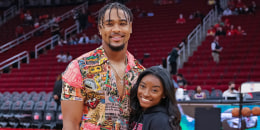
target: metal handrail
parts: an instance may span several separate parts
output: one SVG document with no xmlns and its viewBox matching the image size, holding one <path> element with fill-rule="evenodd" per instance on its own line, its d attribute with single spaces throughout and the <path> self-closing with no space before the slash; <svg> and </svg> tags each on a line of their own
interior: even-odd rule
<svg viewBox="0 0 260 130">
<path fill-rule="evenodd" d="M 16 14 L 17 10 L 18 11 L 16 6 L 14 5 L 12 6 L 8 9 L 5 11 L 4 12 L 3 16 L 4 14 L 4 22 L 5 22 L 9 19 L 15 16 L 13 15 Z"/>
<path fill-rule="evenodd" d="M 8 9 L 4 11 L 3 16 L 0 16 L 1 17 L 0 20 L 0 25 L 4 24 L 6 22 L 10 19 L 16 16 L 19 12 L 21 8 L 24 8 L 24 0 L 18 0 L 18 6 L 14 5 L 9 8 Z"/>
<path fill-rule="evenodd" d="M 0 53 L 4 53 L 3 52 L 8 50 L 13 47 L 14 47 L 27 40 L 34 36 L 33 34 L 38 31 L 41 30 L 39 31 L 44 31 L 49 28 L 52 23 L 51 21 L 45 24 L 40 26 L 40 27 L 33 30 L 20 37 L 13 40 L 1 46 L 0 47 Z M 73 10 L 77 10 L 88 6 L 88 1 L 86 1 L 86 2 L 76 7 L 60 16 L 58 16 L 62 19 L 61 20 L 60 22 L 72 16 L 73 14 L 70 12 Z"/>
<path fill-rule="evenodd" d="M 44 31 L 48 28 L 49 28 L 48 22 L 47 24 L 45 24 L 36 29 L 35 29 L 24 35 L 20 37 L 9 42 L 8 43 L 1 46 L 0 47 L 0 53 L 2 53 L 10 49 L 10 48 L 14 47 L 27 40 L 34 36 L 34 33 L 38 31 Z"/>
<path fill-rule="evenodd" d="M 66 30 L 65 28 L 64 38 L 65 42 L 67 40 L 67 36 L 71 34 L 72 32 L 77 31 L 77 34 L 79 32 L 79 28 L 78 28 L 76 23 L 72 25 L 68 28 Z M 74 9 L 79 9 L 82 5 L 82 9 L 84 7 L 88 8 L 88 1 L 86 2 L 79 7 Z"/>
<path fill-rule="evenodd" d="M 181 56 L 179 56 L 177 60 L 178 60 L 177 64 L 178 62 L 177 68 L 181 68 L 182 64 L 181 63 L 181 58 L 182 60 L 185 59 L 186 56 L 185 53 L 186 46 L 184 42 L 182 42 L 179 46 L 183 47 L 179 50 L 179 55 Z M 180 55 L 181 53 L 183 55 Z"/>
<path fill-rule="evenodd" d="M 187 40 L 188 40 L 187 44 L 188 56 L 192 55 L 191 54 L 191 42 L 195 37 L 196 39 L 195 43 L 197 44 L 199 42 L 198 39 L 198 34 L 200 33 L 201 29 L 201 25 L 197 25 L 195 29 L 189 34 Z"/>
<path fill-rule="evenodd" d="M 25 58 L 27 58 L 27 64 L 29 64 L 29 58 L 30 60 L 29 55 L 29 53 L 26 51 L 24 51 L 20 53 L 10 58 L 9 58 L 6 60 L 0 63 L 0 66 L 3 66 L 1 67 L 0 68 L 0 70 L 2 70 L 7 67 L 17 62 L 18 62 L 18 69 L 20 69 L 20 66 L 21 62 L 20 61 Z"/>
<path fill-rule="evenodd" d="M 183 47 L 182 51 L 180 51 L 180 56 L 178 60 L 178 68 L 182 68 L 183 64 L 183 63 L 187 61 L 189 56 L 191 56 L 191 55 L 195 49 L 191 49 L 191 45 L 194 45 L 194 47 L 197 47 L 205 37 L 206 33 L 206 31 L 210 25 L 212 25 L 217 21 L 218 15 L 217 8 L 210 10 L 208 14 L 204 17 L 203 21 L 203 25 L 198 24 L 194 30 L 188 35 L 187 40 L 187 45 L 184 44 Z M 223 7 L 227 7 L 227 4 L 228 0 L 221 0 L 221 6 Z M 195 43 L 194 41 L 195 38 Z"/>
<path fill-rule="evenodd" d="M 66 29 L 65 28 L 64 38 L 66 42 L 67 40 L 67 36 L 73 32 L 77 30 L 77 24 L 73 24 L 73 25 Z"/>
<path fill-rule="evenodd" d="M 49 45 L 51 45 L 51 49 L 53 49 L 54 45 L 54 43 L 59 41 L 59 35 L 57 34 L 43 41 L 36 45 L 35 46 L 35 59 L 39 58 L 38 57 L 38 52 L 42 49 L 48 46 Z"/>
</svg>

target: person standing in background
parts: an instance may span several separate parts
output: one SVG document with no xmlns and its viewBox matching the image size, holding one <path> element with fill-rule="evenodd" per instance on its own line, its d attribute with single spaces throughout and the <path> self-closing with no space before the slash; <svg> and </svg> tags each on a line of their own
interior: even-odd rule
<svg viewBox="0 0 260 130">
<path fill-rule="evenodd" d="M 53 97 L 58 106 L 60 105 L 61 94 L 62 90 L 62 79 L 61 74 L 59 74 L 56 79 L 53 91 Z"/>
<path fill-rule="evenodd" d="M 220 52 L 221 52 L 223 48 L 219 45 L 219 36 L 215 36 L 215 38 L 213 42 L 212 41 L 211 46 L 213 61 L 216 62 L 218 64 L 220 60 L 219 58 Z"/>
</svg>

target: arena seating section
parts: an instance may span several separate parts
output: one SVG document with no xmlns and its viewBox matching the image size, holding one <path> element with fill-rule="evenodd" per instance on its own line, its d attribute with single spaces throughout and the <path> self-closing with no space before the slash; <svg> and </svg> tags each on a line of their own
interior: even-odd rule
<svg viewBox="0 0 260 130">
<path fill-rule="evenodd" d="M 258 37 L 260 33 L 258 27 L 259 29 L 259 12 L 258 10 L 255 16 L 251 15 L 244 15 L 234 16 L 222 17 L 222 19 L 230 18 L 230 23 L 236 27 L 240 25 L 246 31 L 247 35 L 243 36 L 220 37 L 219 43 L 224 48 L 220 55 L 220 63 L 218 64 L 214 63 L 211 54 L 211 42 L 213 41 L 213 37 L 207 37 L 205 41 L 202 42 L 202 44 L 189 60 L 187 63 L 185 63 L 183 68 L 179 70 L 179 73 L 182 73 L 189 83 L 189 89 L 193 89 L 198 85 L 202 85 L 203 89 L 211 90 L 212 88 L 219 89 L 223 91 L 227 89 L 228 82 L 233 81 L 237 84 L 236 88 L 238 88 L 241 83 L 249 81 L 260 81 L 260 69 L 259 62 L 256 58 L 260 56 L 260 47 L 259 42 L 260 38 Z"/>
<path fill-rule="evenodd" d="M 16 26 L 19 25 L 23 26 L 24 28 L 25 33 L 29 32 L 29 31 L 33 30 L 33 27 L 28 25 L 24 25 L 24 24 L 20 19 L 20 15 L 17 15 L 4 24 L 0 26 L 1 33 L 0 37 L 1 41 L 0 40 L 0 45 L 2 45 L 10 41 L 15 39 L 16 38 L 15 33 Z M 75 5 L 72 6 L 68 6 L 54 7 L 48 7 L 26 8 L 31 12 L 33 16 L 36 15 L 41 16 L 39 15 L 49 14 L 49 17 L 51 17 L 53 13 L 55 16 L 59 16 L 72 9 Z M 46 39 L 46 36 L 45 38 L 42 39 Z"/>
<path fill-rule="evenodd" d="M 146 6 L 140 6 L 141 9 L 146 10 L 151 9 L 155 13 L 155 17 L 149 17 L 141 18 L 135 17 L 133 27 L 133 33 L 129 42 L 129 51 L 135 55 L 139 58 L 142 58 L 144 53 L 150 53 L 150 57 L 144 60 L 144 66 L 147 67 L 158 64 L 161 64 L 162 58 L 167 56 L 167 54 L 171 51 L 172 47 L 176 46 L 184 38 L 191 32 L 193 28 L 200 23 L 200 19 L 191 20 L 187 20 L 187 24 L 183 25 L 178 25 L 174 23 L 178 17 L 179 13 L 183 13 L 186 18 L 190 14 L 196 11 L 196 8 L 187 8 L 190 7 L 194 7 L 194 2 L 184 2 L 180 4 L 174 5 L 176 4 L 171 5 L 155 6 L 151 1 L 146 4 L 144 4 L 146 1 L 139 2 L 135 1 L 133 3 L 129 3 L 129 6 L 135 7 L 136 3 L 137 4 Z M 55 56 L 61 52 L 59 51 L 70 52 L 74 58 L 84 53 L 97 47 L 98 45 L 95 44 L 91 45 L 84 45 L 56 47 L 54 50 L 48 51 L 46 55 L 42 55 L 37 59 L 31 59 L 29 64 L 22 64 L 21 69 L 14 68 L 10 74 L 2 74 L 0 79 L 1 85 L 1 92 L 8 91 L 12 92 L 13 91 L 38 91 L 36 92 L 45 91 L 52 91 L 56 77 L 60 73 L 64 71 L 67 65 L 68 64 L 58 63 L 57 64 Z M 14 48 L 9 50 L 1 55 L 1 60 L 5 59 L 23 50 L 33 51 L 35 45 L 45 38 L 32 37 L 32 39 Z M 97 28 L 91 28 L 85 31 L 88 36 L 92 36 L 93 34 L 97 34 Z M 210 7 L 207 7 L 205 0 L 203 0 L 206 8 L 201 11 L 206 14 L 210 9 Z M 89 9 L 93 12 L 103 5 L 95 5 Z M 67 27 L 73 24 L 73 19 L 71 23 L 67 21 L 60 23 Z M 198 10 L 200 4 L 196 3 Z M 41 36 L 47 38 L 47 35 Z M 49 34 L 47 30 L 45 32 Z"/>
<path fill-rule="evenodd" d="M 19 45 L 3 53 L 0 53 L 0 61 L 3 61 L 25 50 L 29 52 L 34 50 L 35 46 L 36 45 L 46 39 L 51 37 L 51 33 L 50 29 L 46 29 L 41 36 L 37 36 L 33 37 Z M 3 38 L 3 41 L 8 41 L 3 43 L 6 43 L 12 40 L 8 37 L 11 36 L 13 37 L 11 38 L 15 38 L 15 30 L 16 26 L 13 26 L 20 24 L 19 22 L 19 18 L 18 16 L 10 20 L 10 23 L 8 22 L 1 26 L 0 29 L 4 31 L 2 32 L 6 32 L 2 34 L 9 35 L 7 36 L 1 35 L 1 41 Z M 47 8 L 44 14 L 49 12 L 55 14 L 55 16 L 58 16 L 70 10 L 76 6 L 71 6 L 67 7 L 58 7 L 56 13 L 53 12 L 55 12 L 53 8 L 51 6 L 50 9 Z M 61 29 L 65 29 L 74 24 L 74 21 L 72 17 L 70 18 L 65 20 L 59 23 Z M 31 10 L 39 13 L 44 10 L 40 9 L 35 9 L 37 8 L 33 9 Z M 29 32 L 29 30 L 32 30 L 32 27 L 26 26 L 28 30 L 27 32 Z M 18 24 L 17 22 L 18 20 Z M 8 25 L 5 25 L 6 24 Z M 2 44 L 2 41 L 1 42 Z"/>
</svg>

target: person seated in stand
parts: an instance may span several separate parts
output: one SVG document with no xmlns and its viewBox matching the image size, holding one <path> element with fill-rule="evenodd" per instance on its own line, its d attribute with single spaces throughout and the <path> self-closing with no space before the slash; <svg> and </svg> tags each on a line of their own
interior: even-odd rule
<svg viewBox="0 0 260 130">
<path fill-rule="evenodd" d="M 193 95 L 193 99 L 206 99 L 207 97 L 206 98 L 206 93 L 204 92 L 202 92 L 202 90 L 201 86 L 197 86 L 195 89 L 195 94 Z"/>
<path fill-rule="evenodd" d="M 38 21 L 40 21 L 44 20 L 49 19 L 49 15 L 47 14 L 42 14 L 44 15 L 40 15 L 38 19 L 40 20 Z"/>
<path fill-rule="evenodd" d="M 36 29 L 40 27 L 41 26 L 39 20 L 36 18 L 34 22 L 34 29 Z M 36 36 L 41 36 L 43 32 L 41 32 L 43 31 L 38 29 L 34 34 Z"/>
<path fill-rule="evenodd" d="M 222 96 L 224 96 L 222 97 L 226 99 L 224 100 L 233 99 L 239 99 L 239 93 L 236 89 L 235 91 L 235 82 L 231 81 L 230 80 L 229 85 L 227 90 L 223 92 Z"/>
<path fill-rule="evenodd" d="M 88 44 L 89 42 L 89 37 L 84 33 L 80 38 L 78 43 L 81 44 Z"/>
<path fill-rule="evenodd" d="M 67 58 L 66 54 L 63 53 L 65 52 L 62 52 L 56 56 L 57 60 L 57 62 L 61 62 L 66 63 L 67 62 Z"/>
<path fill-rule="evenodd" d="M 230 8 L 226 8 L 223 13 L 223 16 L 229 16 L 233 14 L 231 9 Z"/>
<path fill-rule="evenodd" d="M 237 0 L 236 6 L 235 7 L 235 11 L 239 13 L 240 14 L 244 14 L 245 13 L 245 9 L 248 7 L 241 1 L 243 0 Z"/>
<path fill-rule="evenodd" d="M 35 19 L 34 23 L 34 27 L 35 29 L 41 26 L 40 25 L 40 24 L 38 19 Z"/>
<path fill-rule="evenodd" d="M 224 21 L 224 26 L 229 27 L 230 25 L 230 21 L 227 17 Z"/>
<path fill-rule="evenodd" d="M 219 27 L 218 27 L 216 32 L 215 35 L 216 36 L 226 36 L 226 33 L 221 26 Z"/>
<path fill-rule="evenodd" d="M 72 35 L 69 39 L 68 43 L 70 44 L 68 45 L 77 45 L 78 44 L 78 40 L 76 36 L 74 35 Z"/>
<path fill-rule="evenodd" d="M 150 17 L 154 16 L 154 13 L 152 11 L 148 11 L 147 14 L 148 17 Z"/>
<path fill-rule="evenodd" d="M 206 16 L 198 10 L 189 15 L 189 19 L 191 20 L 192 19 L 200 18 L 202 24 L 203 22 L 203 18 Z"/>
<path fill-rule="evenodd" d="M 256 7 L 257 7 L 255 1 L 252 1 L 248 8 L 248 9 L 247 13 L 255 15 Z"/>
<path fill-rule="evenodd" d="M 179 73 L 178 75 L 177 73 L 177 81 L 178 85 L 186 90 L 187 88 L 187 82 L 183 76 L 183 75 Z"/>
<path fill-rule="evenodd" d="M 181 114 L 177 106 L 177 102 L 175 96 L 175 89 L 170 75 L 167 70 L 158 66 L 154 66 L 147 69 L 140 74 L 138 78 L 136 83 L 130 92 L 130 106 L 131 110 L 130 114 L 129 127 L 130 130 L 152 130 L 150 129 L 159 130 L 181 130 L 180 123 Z"/>
<path fill-rule="evenodd" d="M 216 29 L 221 26 L 220 23 L 221 22 L 219 22 L 215 24 L 214 27 Z"/>
<path fill-rule="evenodd" d="M 209 30 L 208 30 L 206 35 L 209 36 L 215 36 L 216 32 L 216 31 L 213 25 L 212 25 Z"/>
<path fill-rule="evenodd" d="M 235 0 L 229 0 L 228 4 L 228 8 L 230 8 L 233 12 L 235 9 L 236 5 Z"/>
<path fill-rule="evenodd" d="M 186 23 L 186 20 L 183 16 L 183 14 L 179 14 L 179 17 L 176 21 L 177 24 L 182 24 Z"/>
<path fill-rule="evenodd" d="M 92 36 L 90 41 L 89 42 L 93 44 L 94 43 L 101 44 L 102 41 L 100 37 L 96 34 Z"/>
<path fill-rule="evenodd" d="M 31 13 L 28 9 L 24 15 L 25 21 L 25 22 L 28 26 L 29 25 L 33 26 L 33 22 L 34 24 L 33 19 Z"/>
<path fill-rule="evenodd" d="M 234 27 L 234 25 L 231 25 L 229 30 L 227 30 L 226 35 L 229 36 L 233 36 L 237 34 L 237 31 Z"/>
<path fill-rule="evenodd" d="M 188 94 L 186 89 L 184 90 L 183 88 L 179 87 L 179 86 L 176 82 L 177 86 L 176 84 L 175 87 L 176 92 L 175 93 L 177 102 L 178 101 L 189 101 L 190 99 L 189 95 Z M 175 85 L 175 81 L 173 79 L 173 81 Z"/>
<path fill-rule="evenodd" d="M 15 34 L 17 38 L 20 37 L 25 34 L 24 29 L 21 25 L 18 25 L 15 30 Z"/>
<path fill-rule="evenodd" d="M 72 55 L 71 56 L 69 52 L 67 52 L 66 57 L 66 62 L 68 62 L 72 61 L 73 58 Z"/>
<path fill-rule="evenodd" d="M 230 22 L 231 21 L 227 18 L 225 18 L 224 23 L 223 21 L 224 25 L 222 27 L 225 32 L 227 33 L 227 30 L 229 30 L 231 25 Z"/>
<path fill-rule="evenodd" d="M 187 93 L 187 82 L 185 78 L 184 78 L 182 74 L 178 73 L 177 76 L 177 83 L 179 87 L 176 92 L 177 98 L 178 101 L 182 101 L 183 100 L 187 101 L 191 99 L 190 98 L 188 94 Z"/>
<path fill-rule="evenodd" d="M 247 33 L 240 27 L 242 26 L 238 26 L 237 29 L 237 35 L 241 36 L 242 35 L 247 35 Z"/>
<path fill-rule="evenodd" d="M 60 33 L 61 29 L 58 23 L 56 22 L 55 22 L 51 24 L 51 32 L 52 36 L 56 35 L 60 35 L 58 36 L 62 35 Z"/>
<path fill-rule="evenodd" d="M 68 44 L 67 43 L 66 39 L 65 41 L 63 37 L 62 36 L 58 42 L 58 45 L 61 46 Z"/>
</svg>

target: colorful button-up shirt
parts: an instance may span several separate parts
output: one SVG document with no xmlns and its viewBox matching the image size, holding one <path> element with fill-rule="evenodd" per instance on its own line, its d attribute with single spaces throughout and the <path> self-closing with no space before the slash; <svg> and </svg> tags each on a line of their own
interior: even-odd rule
<svg viewBox="0 0 260 130">
<path fill-rule="evenodd" d="M 126 55 L 127 57 L 127 66 L 125 71 L 124 80 L 125 93 L 123 97 L 119 98 L 116 82 L 116 74 L 113 72 L 108 59 L 104 52 L 102 46 L 94 50 L 85 54 L 74 60 L 69 64 L 62 77 L 63 81 L 63 87 L 61 96 L 61 100 L 69 100 L 84 101 L 84 107 L 82 120 L 80 128 L 84 130 L 113 130 L 118 128 L 126 130 L 128 126 L 128 122 L 130 111 L 129 100 L 130 102 L 130 90 L 133 86 L 138 76 L 144 69 L 132 55 L 128 51 Z"/>
</svg>

